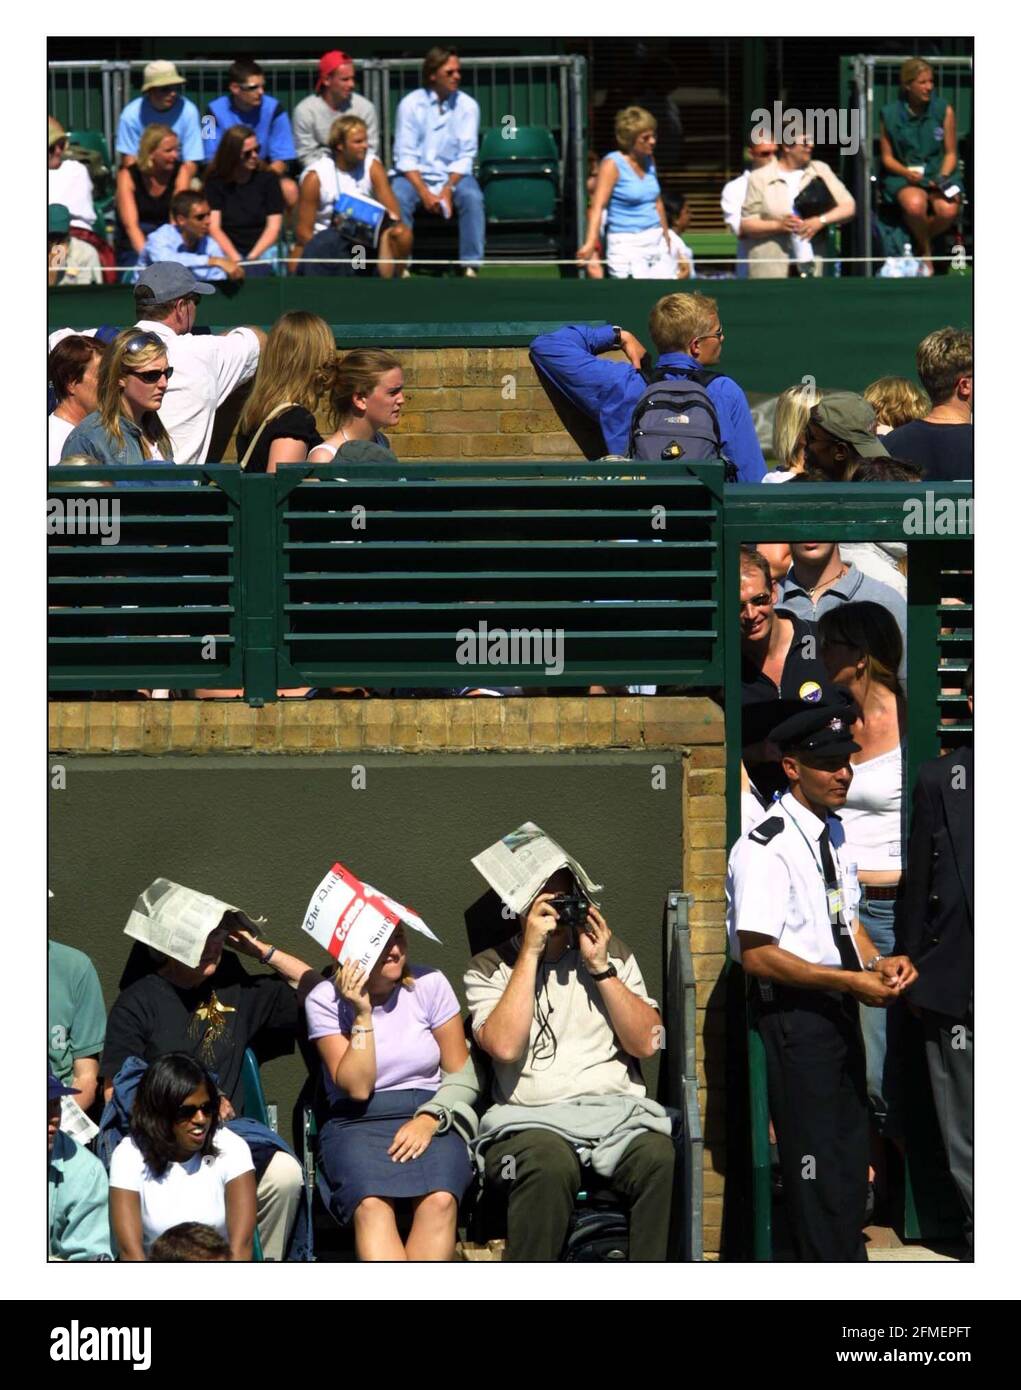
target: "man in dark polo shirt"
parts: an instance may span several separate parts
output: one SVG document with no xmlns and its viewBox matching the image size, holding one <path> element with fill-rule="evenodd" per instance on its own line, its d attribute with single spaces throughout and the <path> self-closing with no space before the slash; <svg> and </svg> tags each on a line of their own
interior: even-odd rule
<svg viewBox="0 0 1021 1390">
<path fill-rule="evenodd" d="M 769 747 L 768 737 L 771 727 L 789 715 L 799 704 L 817 704 L 833 698 L 817 649 L 815 624 L 776 606 L 779 590 L 765 558 L 752 547 L 742 547 L 740 559 L 740 614 L 742 662 L 742 757 L 750 780 L 764 805 L 787 786 L 776 749 Z"/>
<path fill-rule="evenodd" d="M 908 461 L 921 468 L 924 481 L 970 481 L 974 477 L 972 408 L 973 394 L 973 341 L 971 332 L 944 327 L 928 335 L 919 345 L 916 355 L 918 376 L 933 404 L 924 419 L 910 421 L 887 434 L 885 442 L 891 455 Z"/>
</svg>

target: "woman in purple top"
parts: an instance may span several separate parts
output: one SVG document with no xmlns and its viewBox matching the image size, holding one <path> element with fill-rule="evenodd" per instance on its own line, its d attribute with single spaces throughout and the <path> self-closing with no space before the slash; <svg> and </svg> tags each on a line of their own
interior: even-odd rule
<svg viewBox="0 0 1021 1390">
<path fill-rule="evenodd" d="M 320 1133 L 320 1169 L 329 1187 L 331 1213 L 344 1225 L 353 1220 L 357 1255 L 362 1260 L 449 1260 L 454 1256 L 458 1204 L 471 1178 L 471 1167 L 464 1141 L 454 1132 L 436 1134 L 438 1119 L 414 1112 L 432 1098 L 440 1083 L 440 1071 L 460 1071 L 468 1055 L 458 1002 L 446 978 L 433 968 L 409 966 L 405 928 L 398 927 L 368 977 L 355 962 L 348 962 L 309 994 L 305 1006 L 310 1040 L 314 1040 L 323 1064 L 329 1116 Z M 409 1198 L 415 1215 L 406 1241 L 401 1240 L 395 1218 L 395 1200 Z"/>
</svg>

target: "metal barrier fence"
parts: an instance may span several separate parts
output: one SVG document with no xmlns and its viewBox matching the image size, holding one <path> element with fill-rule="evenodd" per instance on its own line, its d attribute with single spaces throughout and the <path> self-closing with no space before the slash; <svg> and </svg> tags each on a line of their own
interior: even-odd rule
<svg viewBox="0 0 1021 1390">
<path fill-rule="evenodd" d="M 835 499 L 833 484 L 811 484 L 765 489 L 772 495 L 764 498 L 762 486 L 740 485 L 728 488 L 724 503 L 722 571 L 726 723 L 728 731 L 740 728 L 741 710 L 739 604 L 739 552 L 742 544 L 807 541 L 906 541 L 908 546 L 908 737 L 905 800 L 909 800 L 919 763 L 972 736 L 972 723 L 964 705 L 961 680 L 973 653 L 973 588 L 972 485 L 958 482 L 939 486 L 883 484 L 849 486 Z M 750 1254 L 761 1261 L 771 1259 L 773 1242 L 765 1057 L 759 1033 L 744 1020 L 748 1062 L 752 1224 Z M 912 1143 L 909 1132 L 906 1234 L 935 1237 L 946 1233 L 938 1214 L 948 1206 L 940 1190 L 949 1180 L 945 1172 L 931 1162 L 932 1143 Z M 741 834 L 741 738 L 727 737 L 727 844 L 732 845 Z M 915 1135 L 931 1133 L 924 1113 L 914 1124 Z M 913 1103 L 924 1108 L 921 1087 Z"/>
<path fill-rule="evenodd" d="M 64 467 L 49 470 L 54 513 L 66 516 L 70 503 L 119 508 L 119 541 L 111 545 L 97 529 L 51 534 L 51 688 L 57 690 L 148 688 L 245 690 L 249 703 L 273 701 L 279 688 L 350 686 L 430 688 L 492 683 L 552 687 L 608 682 L 719 685 L 723 675 L 717 617 L 722 477 L 720 464 L 602 464 L 596 476 L 592 464 L 428 464 L 403 465 L 290 466 L 270 476 L 244 474 L 230 465 L 145 470 L 154 485 L 137 487 L 138 470 Z"/>
<path fill-rule="evenodd" d="M 519 126 L 536 125 L 548 128 L 558 143 L 560 194 L 568 197 L 575 213 L 578 238 L 583 240 L 587 146 L 586 61 L 581 55 L 463 57 L 464 88 L 480 103 L 482 128 L 500 127 L 508 116 Z M 49 111 L 69 129 L 101 129 L 113 156 L 117 125 L 123 107 L 136 96 L 145 62 L 61 61 L 48 63 Z M 381 157 L 388 164 L 392 151 L 396 106 L 405 94 L 420 85 L 420 59 L 364 59 L 356 63 L 359 90 L 373 103 L 380 117 Z M 298 102 L 315 90 L 318 58 L 299 59 L 259 59 L 266 75 L 267 90 L 291 113 Z M 188 59 L 175 64 L 187 82 L 187 95 L 203 115 L 210 101 L 224 92 L 228 61 L 219 59 Z"/>
<path fill-rule="evenodd" d="M 900 91 L 899 70 L 908 57 L 925 55 L 878 55 L 860 54 L 842 59 L 841 84 L 842 104 L 858 111 L 862 142 L 853 164 L 852 190 L 856 199 L 856 249 L 861 256 L 870 257 L 874 254 L 873 217 L 877 207 L 880 121 L 881 108 L 898 97 Z M 932 68 L 935 81 L 934 94 L 946 98 L 956 113 L 958 141 L 970 135 L 972 119 L 973 62 L 970 57 L 925 57 Z"/>
<path fill-rule="evenodd" d="M 664 1016 L 668 1021 L 666 1041 L 666 1103 L 684 1113 L 685 1141 L 683 1148 L 684 1167 L 679 1184 L 683 1199 L 683 1261 L 702 1261 L 704 1252 L 704 1135 L 698 1100 L 696 1049 L 696 982 L 691 948 L 689 918 L 693 898 L 678 889 L 668 893 L 666 915 L 666 1008 Z"/>
</svg>

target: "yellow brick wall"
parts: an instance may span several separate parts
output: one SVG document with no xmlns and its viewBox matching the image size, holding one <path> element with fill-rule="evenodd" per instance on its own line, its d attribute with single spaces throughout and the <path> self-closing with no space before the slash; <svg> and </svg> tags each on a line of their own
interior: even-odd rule
<svg viewBox="0 0 1021 1390">
<path fill-rule="evenodd" d="M 280 702 L 256 708 L 231 701 L 76 702 L 55 700 L 49 703 L 49 747 L 52 754 L 234 754 L 398 751 L 493 750 L 516 752 L 623 749 L 680 750 L 683 756 L 682 835 L 677 867 L 681 887 L 694 898 L 689 921 L 696 982 L 696 1050 L 700 1104 L 705 1132 L 704 1248 L 710 1258 L 720 1249 L 725 1163 L 724 1097 L 725 1025 L 721 976 L 725 961 L 724 882 L 726 853 L 724 728 L 722 710 L 708 698 L 660 697 L 398 700 L 381 699 Z"/>
</svg>

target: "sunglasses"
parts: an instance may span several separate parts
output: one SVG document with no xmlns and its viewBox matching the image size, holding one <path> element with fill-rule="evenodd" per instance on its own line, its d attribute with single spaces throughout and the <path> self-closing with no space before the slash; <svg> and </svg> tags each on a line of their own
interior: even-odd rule
<svg viewBox="0 0 1021 1390">
<path fill-rule="evenodd" d="M 147 384 L 156 384 L 161 378 L 166 377 L 168 383 L 174 373 L 174 367 L 168 366 L 162 369 L 142 370 L 126 369 L 127 374 L 134 375 L 140 380 Z"/>
<path fill-rule="evenodd" d="M 750 606 L 754 608 L 765 608 L 771 606 L 772 602 L 772 594 L 768 592 L 763 592 L 739 603 L 739 608 L 742 612 L 746 607 Z"/>
<path fill-rule="evenodd" d="M 212 1118 L 218 1107 L 218 1102 L 209 1100 L 199 1104 L 187 1104 L 179 1106 L 175 1114 L 175 1122 L 183 1122 L 192 1120 L 199 1113 Z"/>
<path fill-rule="evenodd" d="M 166 85 L 155 89 L 163 93 L 176 95 L 180 93 L 182 89 L 182 85 Z"/>
<path fill-rule="evenodd" d="M 241 91 L 248 92 L 258 91 L 263 93 L 265 90 L 265 83 L 254 82 L 245 84 L 247 83 L 238 84 Z"/>
<path fill-rule="evenodd" d="M 68 142 L 67 138 L 62 138 L 52 143 L 51 149 L 61 151 L 67 148 Z"/>
<path fill-rule="evenodd" d="M 259 148 L 257 145 L 256 147 L 242 151 L 242 157 L 247 159 L 250 158 L 259 158 Z"/>
</svg>

